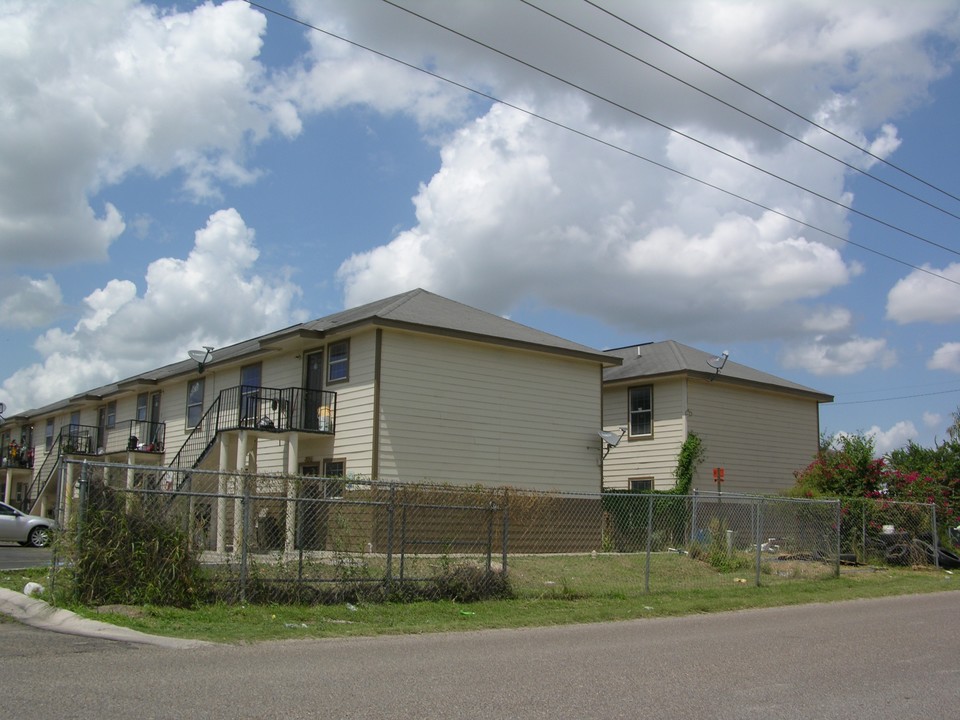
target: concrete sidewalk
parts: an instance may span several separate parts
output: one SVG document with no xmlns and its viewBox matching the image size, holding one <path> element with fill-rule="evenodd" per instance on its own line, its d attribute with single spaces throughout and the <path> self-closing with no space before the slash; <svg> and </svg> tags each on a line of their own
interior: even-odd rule
<svg viewBox="0 0 960 720">
<path fill-rule="evenodd" d="M 40 629 L 80 636 L 177 649 L 187 649 L 213 645 L 209 642 L 156 636 L 94 620 L 83 618 L 69 611 L 55 608 L 45 602 L 11 590 L 0 588 L 0 613 L 24 624 Z"/>
</svg>

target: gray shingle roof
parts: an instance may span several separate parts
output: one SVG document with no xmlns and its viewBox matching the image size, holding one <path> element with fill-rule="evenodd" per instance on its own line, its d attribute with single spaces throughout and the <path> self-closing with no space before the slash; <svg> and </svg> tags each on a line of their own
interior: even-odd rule
<svg viewBox="0 0 960 720">
<path fill-rule="evenodd" d="M 604 369 L 604 382 L 609 383 L 671 375 L 686 375 L 717 379 L 717 372 L 706 362 L 714 355 L 671 340 L 607 350 L 607 354 L 623 359 L 622 365 Z M 833 402 L 833 396 L 762 371 L 728 360 L 719 375 L 725 383 L 729 381 L 809 396 L 821 402 Z"/>
<path fill-rule="evenodd" d="M 207 365 L 211 366 L 243 358 L 285 338 L 303 335 L 321 338 L 330 333 L 348 331 L 352 328 L 367 325 L 402 328 L 475 340 L 597 361 L 605 366 L 619 364 L 619 359 L 597 350 L 431 293 L 421 289 L 410 291 L 214 350 Z M 27 417 L 46 414 L 69 406 L 71 402 L 87 396 L 104 397 L 115 393 L 124 386 L 142 384 L 146 386 L 173 376 L 194 372 L 197 364 L 192 360 L 187 359 L 129 377 L 18 415 Z"/>
<path fill-rule="evenodd" d="M 437 295 L 421 289 L 411 291 L 306 323 L 305 328 L 325 332 L 342 329 L 352 325 L 371 323 L 383 326 L 401 327 L 498 343 L 502 343 L 595 359 L 607 365 L 618 364 L 617 360 L 598 350 Z"/>
</svg>

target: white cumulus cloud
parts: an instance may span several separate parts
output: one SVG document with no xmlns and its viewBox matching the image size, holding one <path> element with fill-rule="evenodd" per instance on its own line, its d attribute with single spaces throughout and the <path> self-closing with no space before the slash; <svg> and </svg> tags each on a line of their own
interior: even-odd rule
<svg viewBox="0 0 960 720">
<path fill-rule="evenodd" d="M 892 451 L 904 447 L 910 440 L 917 441 L 918 432 L 914 424 L 909 421 L 901 421 L 884 431 L 880 426 L 873 426 L 864 433 L 867 437 L 873 438 L 877 455 L 884 455 Z"/>
<path fill-rule="evenodd" d="M 45 326 L 54 320 L 61 309 L 62 295 L 60 287 L 52 275 L 48 274 L 42 278 L 16 277 L 8 278 L 0 293 L 0 327 L 15 328 L 32 328 Z"/>
<path fill-rule="evenodd" d="M 942 370 L 946 370 L 960 373 L 960 342 L 949 342 L 943 344 L 936 350 L 927 363 L 928 369 Z"/>
<path fill-rule="evenodd" d="M 293 133 L 286 99 L 267 96 L 263 66 L 257 60 L 266 26 L 265 17 L 244 2 L 205 3 L 182 13 L 128 0 L 104 0 L 81 3 L 35 0 L 27 3 L 7 2 L 0 12 L 0 113 L 4 128 L 0 136 L 0 247 L 7 265 L 59 264 L 81 260 L 102 260 L 125 226 L 121 209 L 108 201 L 93 202 L 92 197 L 138 170 L 157 176 L 179 171 L 185 190 L 198 197 L 216 196 L 218 183 L 246 184 L 256 176 L 244 157 L 250 144 L 275 131 Z"/>
<path fill-rule="evenodd" d="M 960 284 L 960 264 L 952 263 L 945 268 L 939 269 L 924 265 L 924 270 L 932 271 L 953 281 L 952 283 L 924 272 L 916 270 L 897 282 L 888 294 L 887 305 L 887 317 L 901 324 L 916 322 L 926 322 L 941 323 L 954 322 L 960 319 Z"/>
<path fill-rule="evenodd" d="M 34 347 L 43 357 L 42 362 L 21 369 L 2 383 L 10 408 L 27 409 L 186 357 L 186 350 L 203 345 L 221 346 L 307 319 L 296 306 L 301 290 L 286 278 L 265 278 L 256 272 L 257 251 L 254 234 L 235 209 L 216 211 L 196 234 L 194 247 L 186 259 L 161 258 L 151 263 L 146 275 L 144 293 L 138 294 L 135 283 L 117 279 L 92 292 L 84 299 L 85 313 L 72 329 L 52 328 L 39 337 Z"/>
<path fill-rule="evenodd" d="M 872 367 L 887 368 L 892 367 L 896 361 L 896 353 L 887 347 L 887 340 L 880 338 L 867 338 L 856 336 L 845 338 L 832 338 L 824 336 L 819 336 L 812 341 L 796 343 L 788 347 L 780 360 L 785 367 L 802 369 L 815 375 L 852 375 Z"/>
</svg>

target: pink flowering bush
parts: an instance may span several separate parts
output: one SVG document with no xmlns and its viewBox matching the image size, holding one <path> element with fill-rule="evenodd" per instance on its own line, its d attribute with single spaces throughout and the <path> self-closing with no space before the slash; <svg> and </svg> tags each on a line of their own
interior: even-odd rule
<svg viewBox="0 0 960 720">
<path fill-rule="evenodd" d="M 794 474 L 798 482 L 791 495 L 803 497 L 868 498 L 872 499 L 935 504 L 937 509 L 938 523 L 941 527 L 960 525 L 960 441 L 952 439 L 929 450 L 911 443 L 905 448 L 892 452 L 888 458 L 875 458 L 874 440 L 862 435 L 836 437 L 824 440 L 816 458 L 810 465 Z"/>
</svg>

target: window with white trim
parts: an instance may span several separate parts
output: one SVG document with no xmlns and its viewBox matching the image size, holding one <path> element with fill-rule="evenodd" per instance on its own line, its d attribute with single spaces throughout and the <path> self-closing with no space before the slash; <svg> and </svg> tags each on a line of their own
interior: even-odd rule
<svg viewBox="0 0 960 720">
<path fill-rule="evenodd" d="M 329 345 L 327 353 L 327 383 L 343 382 L 348 380 L 349 376 L 349 340 L 343 340 Z"/>
<path fill-rule="evenodd" d="M 629 389 L 629 405 L 628 409 L 629 419 L 629 434 L 631 438 L 640 437 L 649 437 L 653 435 L 653 385 L 633 387 Z"/>
<path fill-rule="evenodd" d="M 186 419 L 188 428 L 196 427 L 202 417 L 204 393 L 204 378 L 198 378 L 188 381 L 187 387 L 186 408 Z"/>
</svg>

